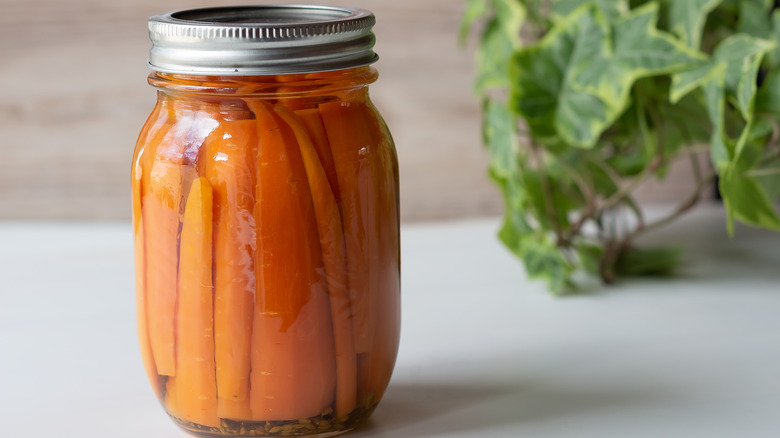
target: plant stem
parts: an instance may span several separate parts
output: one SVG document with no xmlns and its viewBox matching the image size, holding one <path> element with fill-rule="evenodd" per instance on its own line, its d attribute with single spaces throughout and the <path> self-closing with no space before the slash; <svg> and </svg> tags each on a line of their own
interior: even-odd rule
<svg viewBox="0 0 780 438">
<path fill-rule="evenodd" d="M 599 209 L 603 211 L 615 206 L 636 189 L 648 176 L 656 171 L 661 166 L 661 161 L 657 156 L 641 173 L 634 178 L 627 184 L 620 188 L 616 193 L 609 197 Z"/>
<path fill-rule="evenodd" d="M 695 206 L 701 198 L 704 189 L 713 181 L 717 174 L 716 172 L 712 171 L 699 180 L 696 188 L 692 194 L 684 201 L 670 214 L 657 220 L 643 226 L 639 226 L 624 239 L 623 247 L 628 246 L 637 236 L 641 234 L 663 226 L 675 220 Z"/>
</svg>

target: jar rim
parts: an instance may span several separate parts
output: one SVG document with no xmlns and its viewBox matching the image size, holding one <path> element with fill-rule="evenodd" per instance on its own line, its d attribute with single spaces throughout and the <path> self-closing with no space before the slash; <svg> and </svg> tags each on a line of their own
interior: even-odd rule
<svg viewBox="0 0 780 438">
<path fill-rule="evenodd" d="M 372 12 L 363 9 L 326 6 L 300 5 L 259 5 L 203 8 L 178 10 L 150 17 L 148 22 L 149 36 L 152 42 L 148 66 L 153 70 L 164 73 L 233 76 L 306 73 L 339 70 L 369 65 L 377 61 L 378 57 L 374 51 L 375 37 L 372 30 L 376 20 Z"/>
<path fill-rule="evenodd" d="M 363 88 L 376 81 L 378 74 L 377 70 L 369 65 L 355 68 L 340 70 L 335 72 L 299 73 L 286 75 L 214 76 L 153 72 L 147 78 L 149 85 L 168 94 L 179 94 L 208 96 L 266 98 L 272 99 L 316 96 L 325 95 Z"/>
</svg>

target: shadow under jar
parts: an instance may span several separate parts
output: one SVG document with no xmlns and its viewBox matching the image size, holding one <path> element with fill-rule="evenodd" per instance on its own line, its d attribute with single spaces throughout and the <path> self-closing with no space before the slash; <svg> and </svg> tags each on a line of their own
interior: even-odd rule
<svg viewBox="0 0 780 438">
<path fill-rule="evenodd" d="M 394 367 L 400 332 L 400 289 L 398 163 L 390 132 L 368 97 L 368 87 L 376 78 L 372 14 L 364 10 L 310 6 L 262 6 L 186 10 L 152 17 L 148 23 L 152 42 L 149 83 L 158 90 L 158 101 L 139 136 L 132 165 L 138 327 L 142 357 L 151 384 L 165 410 L 180 427 L 199 436 L 332 436 L 352 429 L 373 411 L 385 391 Z"/>
</svg>

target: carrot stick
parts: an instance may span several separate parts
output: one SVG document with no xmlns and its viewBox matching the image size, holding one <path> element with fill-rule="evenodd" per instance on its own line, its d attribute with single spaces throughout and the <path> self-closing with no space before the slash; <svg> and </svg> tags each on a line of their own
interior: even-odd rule
<svg viewBox="0 0 780 438">
<path fill-rule="evenodd" d="M 161 136 L 148 143 L 143 155 L 142 196 L 141 201 L 143 206 L 142 219 L 147 225 L 144 229 L 144 246 L 147 269 L 145 281 L 146 291 L 145 299 L 148 330 L 152 353 L 158 374 L 170 376 L 175 375 L 175 355 L 174 320 L 176 297 L 176 287 L 177 256 L 179 224 L 179 213 L 182 196 L 181 148 L 175 140 L 177 134 L 174 129 L 161 131 Z"/>
<path fill-rule="evenodd" d="M 170 376 L 165 383 L 165 402 L 164 404 L 166 412 L 171 416 L 180 419 L 182 418 L 179 408 L 178 403 L 178 389 L 175 376 Z"/>
<path fill-rule="evenodd" d="M 323 122 L 318 108 L 310 108 L 306 109 L 295 110 L 295 113 L 304 125 L 315 147 L 318 158 L 327 175 L 327 179 L 335 199 L 339 199 L 340 195 L 335 165 Z"/>
<path fill-rule="evenodd" d="M 162 104 L 158 104 L 145 124 L 139 136 L 135 150 L 131 168 L 132 208 L 134 233 L 137 325 L 139 344 L 142 361 L 149 381 L 158 399 L 162 400 L 162 390 L 158 382 L 157 368 L 152 353 L 148 331 L 146 277 L 146 272 L 144 236 L 144 228 L 142 214 L 142 184 L 143 168 L 142 163 L 144 154 L 148 152 L 147 145 L 156 143 L 167 131 L 165 124 L 168 120 Z"/>
<path fill-rule="evenodd" d="M 333 156 L 340 193 L 339 201 L 342 217 L 346 245 L 348 281 L 353 319 L 353 331 L 356 354 L 371 352 L 372 321 L 369 314 L 372 300 L 370 259 L 378 256 L 375 250 L 376 236 L 371 233 L 370 226 L 374 221 L 375 191 L 370 160 L 370 156 L 373 152 L 372 138 L 357 101 L 336 101 L 321 104 L 319 107 Z"/>
<path fill-rule="evenodd" d="M 337 382 L 335 411 L 338 418 L 350 413 L 356 406 L 356 361 L 351 323 L 351 309 L 347 282 L 345 245 L 341 218 L 336 201 L 318 153 L 302 122 L 293 112 L 278 103 L 274 109 L 293 131 L 299 146 L 312 195 L 316 221 L 322 251 L 329 294 L 335 346 Z"/>
<path fill-rule="evenodd" d="M 176 395 L 180 418 L 196 424 L 213 427 L 217 427 L 221 424 L 217 414 L 217 401 L 214 350 L 213 301 L 212 284 L 212 193 L 211 186 L 205 178 L 198 178 L 193 183 L 186 203 L 181 235 L 176 324 L 177 343 L 176 348 Z"/>
<path fill-rule="evenodd" d="M 248 98 L 247 103 L 255 115 L 258 132 L 258 163 L 255 217 L 257 233 L 256 270 L 257 285 L 252 337 L 252 360 L 250 400 L 254 421 L 299 419 L 318 415 L 333 402 L 335 394 L 335 360 L 331 318 L 325 280 L 322 275 L 323 263 L 319 245 L 310 190 L 301 156 L 293 135 L 285 131 L 265 102 Z"/>
<path fill-rule="evenodd" d="M 146 309 L 145 280 L 144 243 L 143 239 L 144 227 L 142 220 L 139 218 L 134 238 L 135 252 L 136 302 L 136 307 L 137 327 L 141 357 L 148 379 L 158 399 L 162 400 L 157 371 L 152 353 L 148 331 L 148 321 Z"/>
<path fill-rule="evenodd" d="M 256 128 L 254 120 L 237 120 L 233 121 L 221 121 L 219 127 L 209 136 L 203 149 L 204 155 L 199 159 L 202 175 L 208 179 L 213 189 L 214 219 L 214 317 L 217 396 L 217 412 L 219 417 L 237 420 L 252 420 L 252 415 L 249 402 L 249 388 L 251 337 L 255 286 L 254 257 L 256 242 L 253 223 L 255 178 L 254 162 L 257 152 Z"/>
<path fill-rule="evenodd" d="M 376 153 L 372 160 L 376 186 L 376 214 L 374 223 L 370 224 L 370 233 L 377 236 L 377 258 L 372 258 L 371 273 L 372 289 L 375 298 L 370 309 L 370 318 L 376 322 L 372 336 L 375 341 L 371 353 L 364 358 L 364 372 L 361 376 L 362 395 L 371 397 L 373 402 L 378 402 L 383 395 L 391 376 L 398 350 L 400 329 L 400 228 L 398 206 L 398 174 L 397 159 L 391 137 L 386 126 L 371 103 L 368 100 L 363 108 L 364 118 L 372 135 Z"/>
</svg>

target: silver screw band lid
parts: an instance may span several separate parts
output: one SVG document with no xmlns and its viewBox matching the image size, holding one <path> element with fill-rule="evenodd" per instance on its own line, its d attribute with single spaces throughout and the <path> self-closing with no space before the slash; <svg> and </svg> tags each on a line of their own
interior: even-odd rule
<svg viewBox="0 0 780 438">
<path fill-rule="evenodd" d="M 294 5 L 290 6 L 237 6 L 182 10 L 154 16 L 149 19 L 149 33 L 152 45 L 148 67 L 158 72 L 206 75 L 259 75 L 304 73 L 337 70 L 365 66 L 379 59 L 373 50 L 375 39 L 372 29 L 376 19 L 370 11 L 354 8 Z"/>
</svg>

